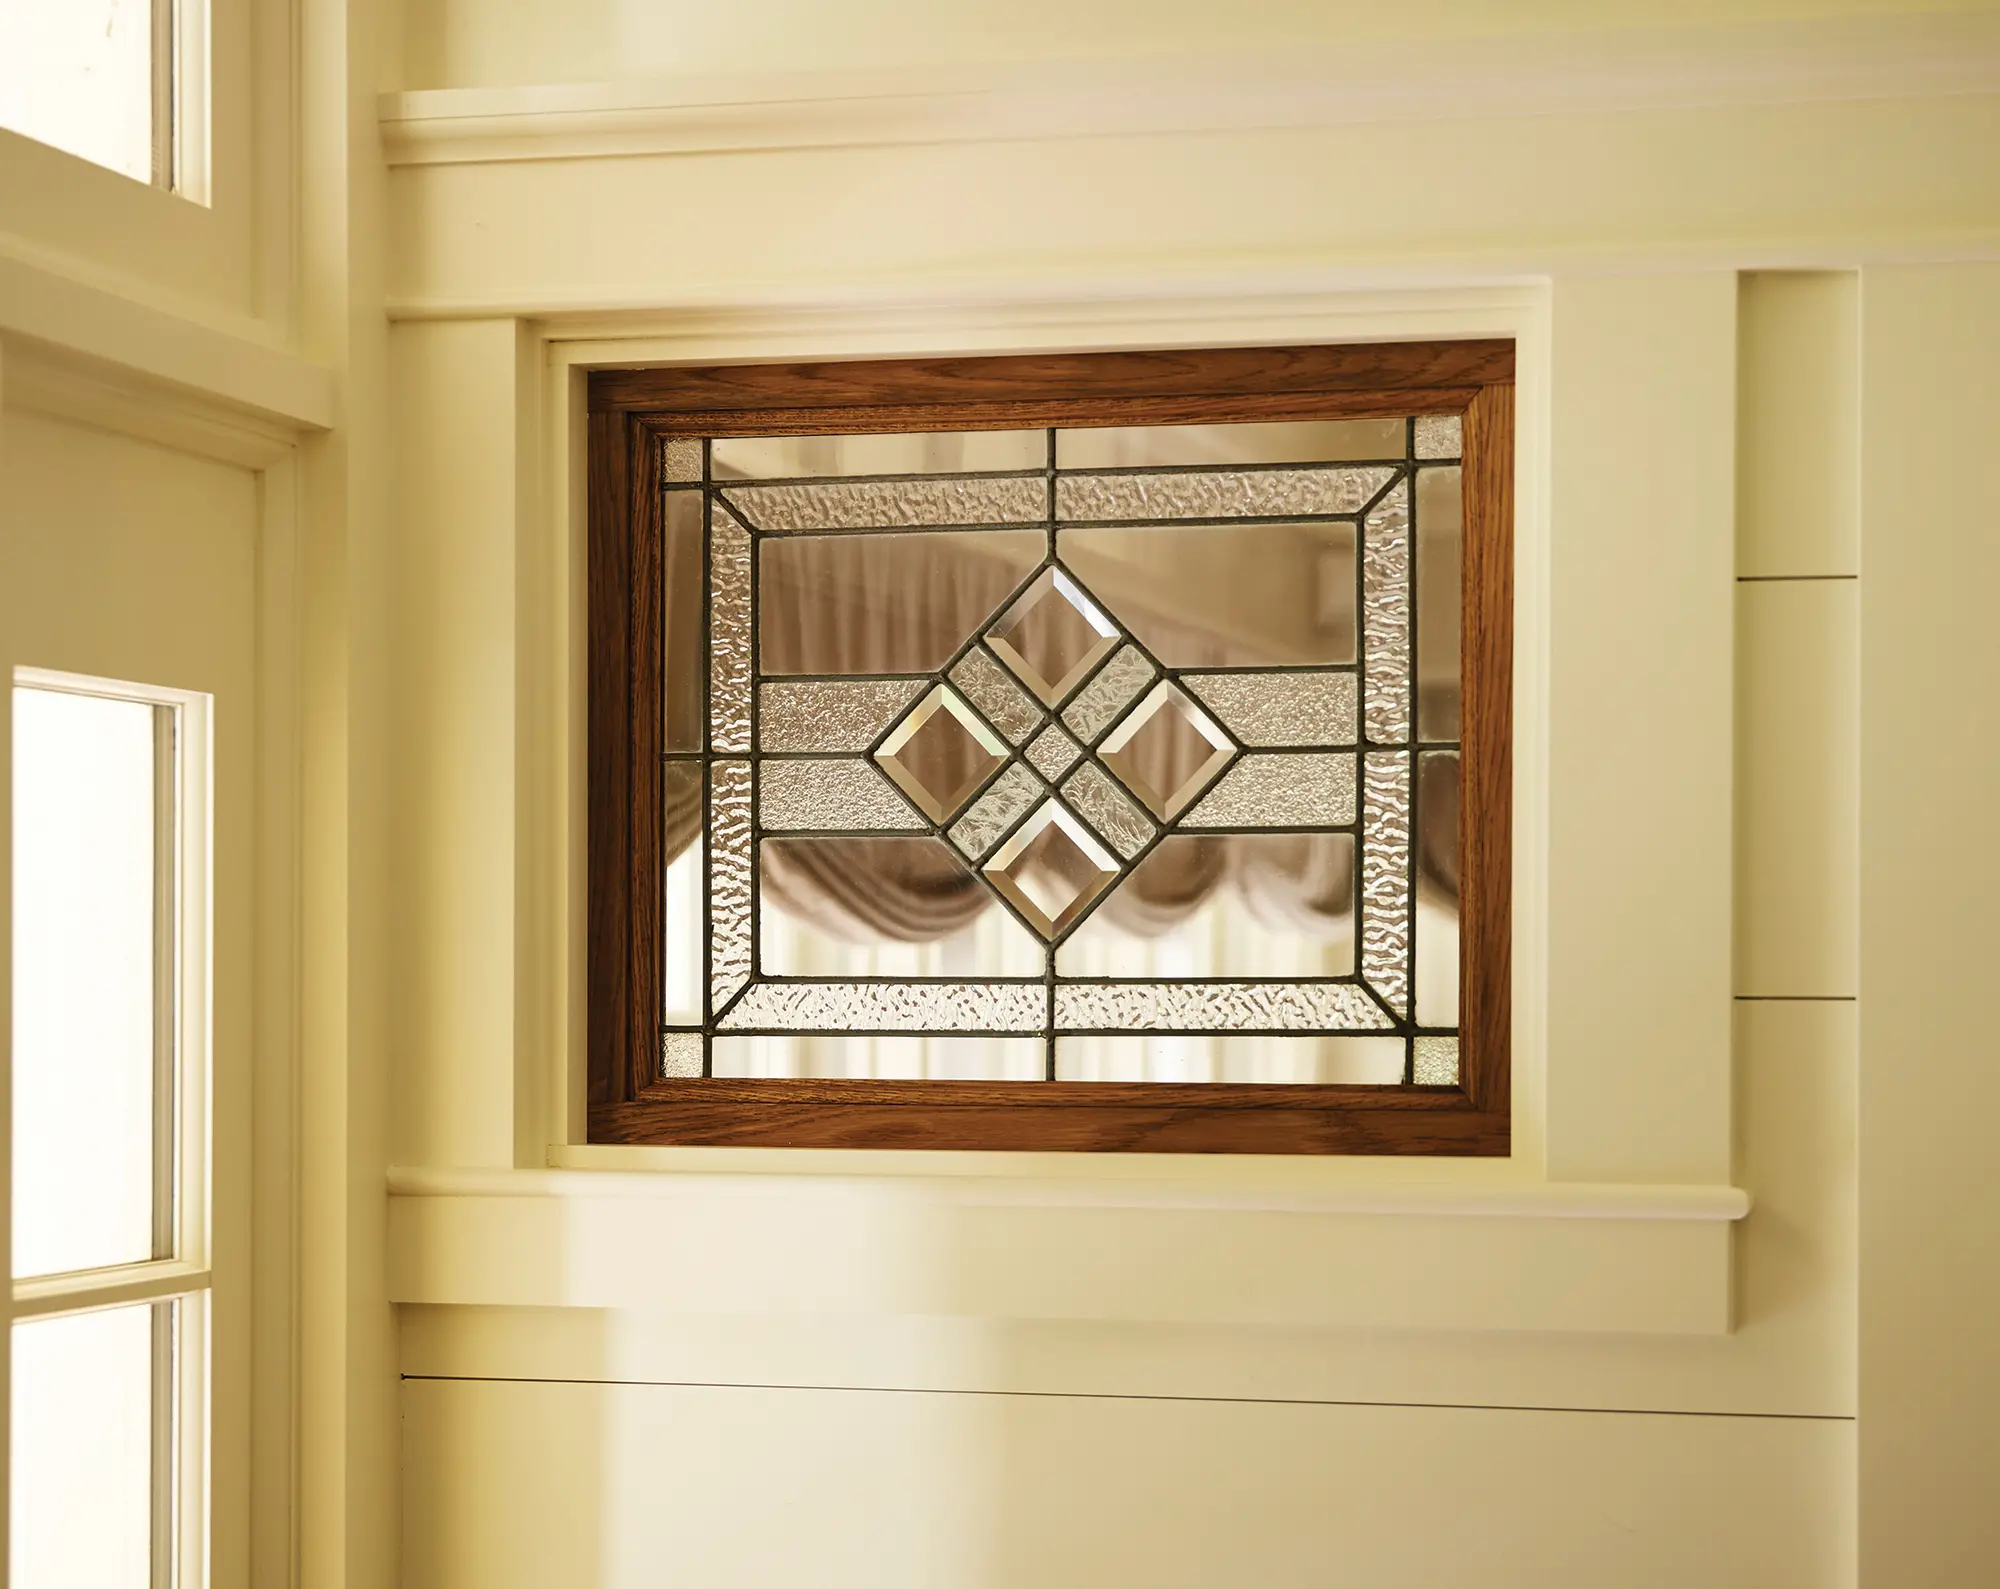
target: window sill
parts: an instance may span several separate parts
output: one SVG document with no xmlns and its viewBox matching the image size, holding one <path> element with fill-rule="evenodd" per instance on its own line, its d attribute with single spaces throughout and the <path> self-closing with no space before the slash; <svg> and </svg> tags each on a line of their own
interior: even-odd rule
<svg viewBox="0 0 2000 1589">
<path fill-rule="evenodd" d="M 399 1303 L 638 1310 L 662 1315 L 929 1315 L 1315 1327 L 1716 1335 L 1730 1330 L 1730 1233 L 1750 1208 L 1747 1194 L 1730 1186 L 1567 1184 L 1479 1178 L 1343 1182 L 1238 1169 L 1234 1175 L 993 1173 L 818 1173 L 632 1169 L 399 1169 L 390 1171 L 390 1299 Z M 559 1160 L 616 1164 L 594 1149 L 561 1149 Z"/>
</svg>

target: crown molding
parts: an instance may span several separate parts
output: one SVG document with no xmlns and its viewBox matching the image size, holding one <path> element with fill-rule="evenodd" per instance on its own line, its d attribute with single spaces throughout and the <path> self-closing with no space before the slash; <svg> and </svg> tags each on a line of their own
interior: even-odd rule
<svg viewBox="0 0 2000 1589">
<path fill-rule="evenodd" d="M 399 166 L 1235 131 L 1344 124 L 2000 93 L 2000 15 L 1988 12 L 1529 35 L 1423 42 L 1366 42 L 1332 51 L 944 67 L 903 71 L 685 77 L 587 84 L 430 89 L 383 95 L 379 113 L 386 159 Z"/>
</svg>

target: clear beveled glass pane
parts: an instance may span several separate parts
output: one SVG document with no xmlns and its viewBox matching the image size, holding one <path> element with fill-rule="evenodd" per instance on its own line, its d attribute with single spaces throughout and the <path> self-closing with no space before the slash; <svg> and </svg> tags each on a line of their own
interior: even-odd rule
<svg viewBox="0 0 2000 1589">
<path fill-rule="evenodd" d="M 1462 470 L 1455 468 L 1425 468 L 1418 473 L 1416 525 L 1416 617 L 1417 735 L 1424 741 L 1454 741 L 1460 736 L 1462 563 Z"/>
<path fill-rule="evenodd" d="M 1040 977 L 1046 966 L 1046 947 L 1014 918 L 949 845 L 935 837 L 766 839 L 760 846 L 760 967 L 765 976 L 839 977 Z"/>
<path fill-rule="evenodd" d="M 18 685 L 13 688 L 12 858 L 13 1267 L 15 1275 L 36 1275 L 143 1261 L 157 1255 L 156 1198 L 160 1075 L 173 1041 L 161 1013 L 170 1010 L 165 885 L 173 861 L 161 828 L 171 817 L 163 706 Z"/>
<path fill-rule="evenodd" d="M 1384 468 L 1335 469 L 1060 476 L 1057 483 L 1057 518 L 1071 522 L 1128 521 L 1246 517 L 1269 518 L 1357 513 L 1394 477 L 1394 470 Z"/>
<path fill-rule="evenodd" d="M 1057 553 L 1084 588 L 1160 662 L 1171 668 L 1347 665 L 1356 659 L 1355 525 L 1345 522 L 1210 525 L 1173 525 L 1061 529 Z"/>
<path fill-rule="evenodd" d="M 1344 977 L 1355 970 L 1355 859 L 1353 835 L 1346 833 L 1278 833 L 1222 836 L 1167 835 L 1057 949 L 1056 970 L 1065 977 Z"/>
<path fill-rule="evenodd" d="M 670 761 L 663 769 L 663 854 L 666 865 L 662 924 L 664 941 L 663 1018 L 667 1024 L 699 1023 L 703 1013 L 704 912 L 703 908 L 702 775 L 698 761 Z"/>
<path fill-rule="evenodd" d="M 959 1036 L 850 1036 L 814 1034 L 722 1037 L 715 1042 L 714 1075 L 738 1078 L 832 1078 L 892 1080 L 1041 1081 L 1045 1075 L 1046 1049 L 1042 1038 Z"/>
<path fill-rule="evenodd" d="M 1060 470 L 1303 463 L 1337 463 L 1401 459 L 1405 452 L 1405 421 L 1398 419 L 1355 420 L 1061 429 L 1056 432 L 1056 465 Z"/>
<path fill-rule="evenodd" d="M 1106 738 L 1099 752 L 1105 765 L 1162 821 L 1178 816 L 1229 762 L 1233 750 L 1217 725 L 1172 683 L 1162 681 Z"/>
<path fill-rule="evenodd" d="M 1047 535 L 1039 530 L 768 538 L 759 545 L 758 656 L 766 675 L 876 675 L 930 673 L 945 666 L 971 636 L 984 625 L 1046 556 Z"/>
<path fill-rule="evenodd" d="M 153 5 L 146 0 L 9 0 L 0 6 L 0 127 L 82 158 L 145 184 L 152 180 L 154 168 Z"/>
<path fill-rule="evenodd" d="M 937 686 L 922 699 L 876 752 L 875 762 L 934 822 L 948 822 L 1006 758 L 1007 748 L 950 687 Z"/>
<path fill-rule="evenodd" d="M 662 534 L 663 749 L 668 752 L 698 752 L 702 747 L 703 651 L 703 504 L 700 492 L 666 492 Z M 749 650 L 742 633 L 742 610 L 725 590 L 724 641 L 738 646 L 746 658 Z M 748 563 L 730 565 L 746 570 Z"/>
<path fill-rule="evenodd" d="M 727 487 L 724 499 L 753 526 L 764 533 L 958 525 L 995 525 L 1044 521 L 1047 516 L 1047 488 L 1044 476 L 1021 478 L 951 477 L 804 485 L 747 485 Z"/>
<path fill-rule="evenodd" d="M 1075 921 L 1116 877 L 1119 863 L 1063 806 L 1051 800 L 1023 824 L 982 869 L 985 876 L 1043 936 L 1053 938 Z"/>
<path fill-rule="evenodd" d="M 1048 569 L 1039 576 L 987 633 L 987 643 L 1045 705 L 1056 705 L 1118 642 L 1117 630 L 1068 576 L 1058 569 Z"/>
<path fill-rule="evenodd" d="M 1224 727 L 1244 745 L 1263 748 L 1352 745 L 1356 737 L 1357 680 L 1352 673 L 1283 672 L 1269 673 L 1186 674 L 1181 677 L 1181 684 L 1213 711 Z"/>
<path fill-rule="evenodd" d="M 1048 448 L 1047 431 L 1037 430 L 718 438 L 712 444 L 712 469 L 715 480 L 1024 471 L 1046 468 Z"/>
<path fill-rule="evenodd" d="M 1064 1036 L 1056 1041 L 1056 1077 L 1061 1081 L 1334 1085 L 1397 1085 L 1404 1079 L 1404 1041 L 1397 1037 L 1310 1036 L 1162 1035 Z"/>
<path fill-rule="evenodd" d="M 1276 828 L 1349 825 L 1355 821 L 1355 766 L 1352 754 L 1248 753 L 1231 766 L 1216 785 L 1182 820 L 1190 828 Z"/>
<path fill-rule="evenodd" d="M 1415 1020 L 1422 1026 L 1455 1027 L 1459 1014 L 1459 758 L 1456 752 L 1427 752 L 1418 757 Z"/>
<path fill-rule="evenodd" d="M 12 1328 L 10 1582 L 22 1589 L 151 1589 L 155 1583 L 155 1472 L 158 1420 L 155 1374 L 168 1371 L 157 1333 L 171 1330 L 171 1303 L 132 1305 L 16 1323 Z"/>
</svg>

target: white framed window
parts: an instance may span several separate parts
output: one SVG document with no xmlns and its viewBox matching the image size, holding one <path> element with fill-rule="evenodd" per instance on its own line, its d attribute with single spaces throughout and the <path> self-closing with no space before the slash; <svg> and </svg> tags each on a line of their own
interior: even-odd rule
<svg viewBox="0 0 2000 1589">
<path fill-rule="evenodd" d="M 0 0 L 0 127 L 141 181 L 205 204 L 208 184 L 208 85 L 207 0 Z"/>
<path fill-rule="evenodd" d="M 12 690 L 12 1364 L 9 1582 L 16 1588 L 192 1589 L 206 1581 L 209 1425 L 207 1303 L 210 1286 L 210 699 L 197 692 L 18 668 Z"/>
</svg>

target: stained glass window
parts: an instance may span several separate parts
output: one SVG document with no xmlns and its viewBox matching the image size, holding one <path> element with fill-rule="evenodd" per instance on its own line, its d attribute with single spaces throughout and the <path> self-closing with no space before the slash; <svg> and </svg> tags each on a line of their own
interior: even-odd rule
<svg viewBox="0 0 2000 1589">
<path fill-rule="evenodd" d="M 1415 418 L 1003 430 L 897 435 L 672 437 L 662 451 L 664 1017 L 657 1078 L 1276 1083 L 1451 1087 L 1458 1077 L 1462 500 L 1460 421 Z"/>
</svg>

